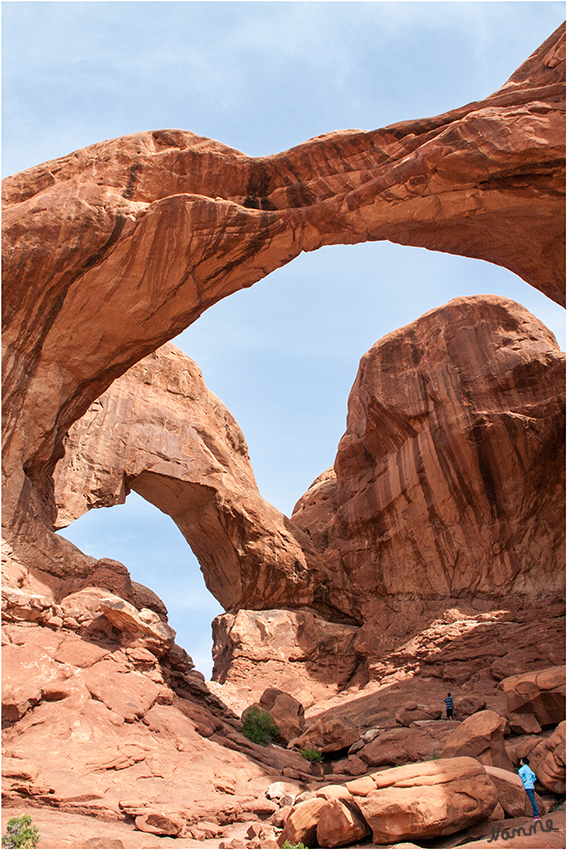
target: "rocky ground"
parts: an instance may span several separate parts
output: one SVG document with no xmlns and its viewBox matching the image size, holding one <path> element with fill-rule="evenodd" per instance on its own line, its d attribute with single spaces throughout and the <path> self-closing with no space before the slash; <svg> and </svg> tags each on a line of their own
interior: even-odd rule
<svg viewBox="0 0 567 850">
<path fill-rule="evenodd" d="M 424 794 L 424 772 L 443 770 L 442 793 L 429 800 L 427 818 L 436 809 L 437 825 L 426 824 L 421 814 L 410 831 L 412 840 L 428 847 L 432 829 L 438 835 L 439 819 L 464 842 L 472 825 L 490 834 L 491 822 L 525 814 L 526 800 L 513 769 L 528 752 L 539 779 L 539 800 L 544 812 L 565 795 L 564 667 L 550 665 L 550 658 L 560 662 L 562 617 L 541 618 L 537 628 L 528 626 L 528 615 L 499 612 L 492 620 L 449 617 L 452 622 L 434 624 L 385 663 L 383 678 L 355 686 L 301 709 L 297 700 L 276 689 L 263 695 L 231 685 L 207 684 L 175 641 L 172 632 L 152 609 L 139 609 L 104 588 L 87 587 L 54 605 L 49 598 L 20 590 L 5 590 L 3 644 L 4 816 L 33 809 L 34 820 L 43 827 L 43 847 L 148 847 L 187 846 L 274 847 L 306 807 L 331 807 L 330 836 L 336 835 L 346 799 L 364 816 L 353 834 L 346 824 L 346 842 L 369 843 L 369 826 L 382 846 L 396 843 L 374 823 L 376 784 L 410 770 L 407 782 Z M 286 737 L 266 747 L 254 744 L 242 734 L 241 708 L 259 700 L 268 705 Z M 472 769 L 467 794 L 477 801 L 472 812 L 462 805 L 462 776 Z M 443 698 L 450 689 L 455 701 L 455 720 L 442 719 Z M 388 821 L 396 823 L 413 804 L 403 793 Z M 317 749 L 324 757 L 314 765 L 301 756 L 300 749 Z M 304 843 L 337 846 L 334 838 L 318 837 L 316 832 Z M 450 819 L 443 808 L 450 784 L 455 785 Z M 498 646 L 508 649 L 514 644 L 517 654 L 505 664 L 506 652 L 492 658 Z M 485 647 L 485 667 L 474 668 L 479 647 Z M 467 664 L 476 674 L 457 678 Z M 305 839 L 301 823 L 292 839 Z M 409 837 L 404 826 L 398 844 Z M 531 656 L 524 648 L 530 634 Z"/>
</svg>

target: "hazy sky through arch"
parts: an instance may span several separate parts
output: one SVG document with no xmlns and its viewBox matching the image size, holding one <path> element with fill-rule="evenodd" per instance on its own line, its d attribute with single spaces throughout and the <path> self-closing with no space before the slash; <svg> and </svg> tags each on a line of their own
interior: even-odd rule
<svg viewBox="0 0 567 850">
<path fill-rule="evenodd" d="M 256 157 L 278 152 L 320 133 L 347 128 L 372 129 L 403 120 L 434 115 L 481 98 L 498 88 L 564 19 L 563 2 L 187 2 L 3 2 L 3 174 L 9 174 L 108 138 L 151 129 L 181 128 L 214 138 Z M 379 337 L 458 295 L 487 292 L 505 295 L 522 303 L 551 328 L 564 348 L 564 311 L 508 271 L 480 261 L 382 243 L 333 247 L 302 255 L 255 286 L 217 304 L 174 342 L 198 363 L 210 388 L 226 403 L 245 433 L 261 494 L 287 514 L 312 480 L 332 463 L 345 420 L 347 398 L 361 356 Z M 90 513 L 64 533 L 88 553 L 123 560 L 135 579 L 149 585 L 164 597 L 180 642 L 203 665 L 195 648 L 203 633 L 193 611 L 210 611 L 199 589 L 191 553 L 172 522 L 133 494 L 124 507 Z"/>
</svg>

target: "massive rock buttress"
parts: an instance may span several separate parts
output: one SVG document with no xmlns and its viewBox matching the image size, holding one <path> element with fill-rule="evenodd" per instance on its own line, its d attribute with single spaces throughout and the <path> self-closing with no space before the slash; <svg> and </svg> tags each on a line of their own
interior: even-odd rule
<svg viewBox="0 0 567 850">
<path fill-rule="evenodd" d="M 361 653 L 378 653 L 459 600 L 491 607 L 561 596 L 564 584 L 564 496 L 565 456 L 564 441 L 565 357 L 548 329 L 520 305 L 500 297 L 484 295 L 456 299 L 381 339 L 363 358 L 350 397 L 346 432 L 341 440 L 334 467 L 318 478 L 298 503 L 291 517 L 310 537 L 329 568 L 339 565 L 351 582 L 365 628 L 357 643 Z"/>
<path fill-rule="evenodd" d="M 70 569 L 87 574 L 93 564 L 65 541 L 55 541 L 50 531 L 55 515 L 51 478 L 67 430 L 121 373 L 193 322 L 207 307 L 238 289 L 249 286 L 301 253 L 324 245 L 384 239 L 483 259 L 505 266 L 559 301 L 563 288 L 564 32 L 560 27 L 494 95 L 437 117 L 399 123 L 377 131 L 343 131 L 318 137 L 281 154 L 256 159 L 188 132 L 169 130 L 142 133 L 98 144 L 4 180 L 4 397 L 4 515 L 8 539 L 18 560 L 61 574 Z"/>
</svg>

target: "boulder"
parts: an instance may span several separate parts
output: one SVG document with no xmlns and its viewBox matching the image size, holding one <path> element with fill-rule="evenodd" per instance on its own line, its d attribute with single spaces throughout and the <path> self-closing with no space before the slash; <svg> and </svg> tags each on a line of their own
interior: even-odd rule
<svg viewBox="0 0 567 850">
<path fill-rule="evenodd" d="M 552 729 L 540 734 L 526 734 L 518 736 L 514 736 L 507 739 L 506 744 L 506 750 L 513 765 L 517 768 L 522 758 L 529 757 L 536 746 L 546 740 L 553 734 Z"/>
<path fill-rule="evenodd" d="M 454 724 L 450 721 L 437 721 L 423 726 L 413 726 L 409 728 L 386 730 L 361 749 L 356 754 L 359 759 L 368 765 L 373 767 L 402 764 L 433 758 L 439 755 L 445 743 L 454 730 Z"/>
<path fill-rule="evenodd" d="M 565 665 L 524 673 L 506 678 L 500 682 L 500 686 L 506 694 L 509 714 L 533 714 L 541 726 L 554 725 L 561 722 L 565 716 L 565 698 L 566 694 Z"/>
<path fill-rule="evenodd" d="M 342 799 L 329 800 L 320 810 L 316 833 L 318 846 L 328 848 L 349 846 L 365 838 L 370 832 L 370 828 L 362 816 L 357 806 Z"/>
<path fill-rule="evenodd" d="M 141 636 L 146 646 L 159 657 L 165 654 L 174 646 L 175 632 L 170 626 L 163 622 L 158 614 L 150 609 L 143 609 L 139 611 L 131 604 L 115 596 L 107 596 L 99 603 L 102 612 L 114 628 L 131 636 Z"/>
<path fill-rule="evenodd" d="M 530 751 L 530 766 L 534 771 L 540 783 L 547 789 L 555 794 L 565 794 L 566 786 L 566 752 L 566 722 L 562 721 L 551 736 L 538 744 Z"/>
<path fill-rule="evenodd" d="M 513 768 L 506 751 L 504 740 L 504 732 L 506 728 L 506 719 L 489 709 L 476 713 L 467 718 L 449 737 L 441 753 L 443 758 L 453 758 L 459 756 L 470 756 L 477 759 L 483 764 L 495 766 L 511 771 Z"/>
<path fill-rule="evenodd" d="M 351 798 L 351 794 L 345 785 L 335 784 L 323 786 L 315 792 L 315 796 L 322 798 L 328 801 L 338 799 L 347 800 Z"/>
<path fill-rule="evenodd" d="M 161 812 L 149 812 L 135 818 L 135 825 L 138 830 L 156 835 L 164 835 L 176 837 L 181 833 L 185 825 L 185 820 L 170 814 L 165 814 Z"/>
<path fill-rule="evenodd" d="M 535 715 L 531 712 L 521 713 L 510 712 L 508 715 L 508 721 L 510 730 L 514 735 L 537 734 L 542 731 L 542 729 Z"/>
<path fill-rule="evenodd" d="M 498 800 L 505 813 L 509 817 L 532 817 L 532 808 L 524 789 L 519 774 L 489 765 L 485 765 L 486 773 L 495 786 Z M 545 814 L 546 806 L 537 793 L 536 798 L 540 814 Z"/>
<path fill-rule="evenodd" d="M 297 699 L 275 688 L 269 688 L 260 696 L 259 705 L 264 710 L 268 711 L 279 728 L 281 737 L 286 744 L 300 735 L 305 725 L 304 707 Z"/>
<path fill-rule="evenodd" d="M 300 842 L 308 846 L 313 846 L 317 837 L 317 829 L 320 813 L 323 807 L 327 805 L 327 801 L 321 798 L 314 798 L 300 803 L 293 808 L 288 817 L 285 823 L 284 828 L 278 839 L 278 847 L 282 847 L 287 840 L 293 846 Z"/>
<path fill-rule="evenodd" d="M 424 705 L 420 705 L 416 703 L 409 703 L 402 709 L 396 713 L 395 718 L 398 724 L 408 727 L 413 722 L 421 720 L 425 720 L 440 719 L 442 715 L 442 710 L 438 706 Z"/>
<path fill-rule="evenodd" d="M 342 775 L 355 776 L 359 776 L 365 774 L 369 766 L 356 755 L 350 755 L 346 758 L 333 762 L 333 773 Z"/>
<path fill-rule="evenodd" d="M 453 834 L 489 816 L 497 802 L 496 792 L 482 765 L 472 758 L 460 757 L 426 762 L 415 765 L 408 765 L 373 774 L 372 778 L 376 787 L 366 795 L 355 798 L 365 819 L 372 829 L 374 842 L 378 844 L 392 844 L 409 839 L 423 839 Z"/>
<path fill-rule="evenodd" d="M 458 696 L 454 700 L 454 719 L 460 721 L 486 708 L 486 700 L 483 698 L 475 694 Z"/>
<path fill-rule="evenodd" d="M 290 746 L 300 749 L 317 749 L 323 754 L 337 752 L 350 747 L 354 742 L 359 740 L 359 732 L 354 724 L 346 718 L 329 716 L 320 719 L 311 725 L 297 738 L 290 742 Z"/>
</svg>

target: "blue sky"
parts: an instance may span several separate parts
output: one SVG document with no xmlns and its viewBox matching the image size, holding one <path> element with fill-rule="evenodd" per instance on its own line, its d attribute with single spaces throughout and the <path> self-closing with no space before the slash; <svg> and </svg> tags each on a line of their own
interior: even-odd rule
<svg viewBox="0 0 567 850">
<path fill-rule="evenodd" d="M 564 19 L 564 3 L 552 2 L 276 2 L 21 2 L 2 2 L 3 144 L 2 172 L 4 176 L 102 140 L 149 129 L 181 128 L 214 138 L 256 157 L 281 151 L 321 133 L 344 128 L 372 129 L 403 120 L 434 115 L 481 98 L 498 88 Z M 384 243 L 353 246 L 332 246 L 300 257 L 252 287 L 217 304 L 174 341 L 198 363 L 210 388 L 225 401 L 245 433 L 260 491 L 287 515 L 314 478 L 333 463 L 338 441 L 344 431 L 347 399 L 361 355 L 383 335 L 454 297 L 488 291 L 518 300 L 548 325 L 565 348 L 564 311 L 510 272 L 483 262 Z M 171 520 L 132 493 L 124 506 L 90 512 L 64 533 L 89 554 L 116 558 L 127 565 L 135 579 L 154 588 L 164 599 L 180 642 L 207 676 L 210 671 L 210 620 L 222 609 L 205 589 L 196 560 Z"/>
</svg>

